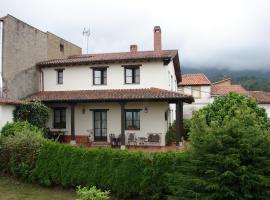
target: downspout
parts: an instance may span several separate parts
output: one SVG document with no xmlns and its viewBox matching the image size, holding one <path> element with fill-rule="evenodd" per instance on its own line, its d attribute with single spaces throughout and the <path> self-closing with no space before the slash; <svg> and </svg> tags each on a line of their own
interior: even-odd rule
<svg viewBox="0 0 270 200">
<path fill-rule="evenodd" d="M 3 21 L 0 20 L 0 97 L 3 97 Z"/>
</svg>

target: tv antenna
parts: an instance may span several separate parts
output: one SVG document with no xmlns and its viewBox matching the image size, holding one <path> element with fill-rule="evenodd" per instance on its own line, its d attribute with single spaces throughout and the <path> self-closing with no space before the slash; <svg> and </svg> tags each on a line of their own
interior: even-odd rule
<svg viewBox="0 0 270 200">
<path fill-rule="evenodd" d="M 90 27 L 88 28 L 84 28 L 83 32 L 82 33 L 85 38 L 86 36 L 87 44 L 87 55 L 88 53 L 88 48 L 90 33 Z"/>
</svg>

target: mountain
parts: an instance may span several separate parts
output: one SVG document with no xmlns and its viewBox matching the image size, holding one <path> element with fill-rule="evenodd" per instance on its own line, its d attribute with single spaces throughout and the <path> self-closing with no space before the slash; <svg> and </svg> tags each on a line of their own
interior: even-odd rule
<svg viewBox="0 0 270 200">
<path fill-rule="evenodd" d="M 223 69 L 207 68 L 209 67 L 195 68 L 187 67 L 183 66 L 185 67 L 181 67 L 182 74 L 191 73 L 204 73 L 208 78 L 211 82 L 213 82 L 221 80 L 225 78 L 231 78 L 233 84 L 238 84 L 242 85 L 245 89 L 253 91 L 258 90 L 269 91 L 270 93 L 270 70 L 233 70 L 225 68 Z"/>
</svg>

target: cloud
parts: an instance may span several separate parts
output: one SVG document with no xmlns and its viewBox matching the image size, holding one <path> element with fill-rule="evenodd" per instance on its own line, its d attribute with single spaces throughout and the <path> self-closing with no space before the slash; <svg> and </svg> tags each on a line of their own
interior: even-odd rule
<svg viewBox="0 0 270 200">
<path fill-rule="evenodd" d="M 179 49 L 180 57 L 182 65 L 186 66 L 199 67 L 207 66 L 214 67 L 226 67 L 234 69 L 254 68 L 259 69 L 270 68 L 270 62 L 269 56 L 270 48 L 270 43 L 269 39 L 270 31 L 270 2 L 267 0 L 191 0 L 168 0 L 164 1 L 158 0 L 150 0 L 146 1 L 140 0 L 116 0 L 112 1 L 104 0 L 59 0 L 55 1 L 51 0 L 1 0 L 0 14 L 3 15 L 9 13 L 22 20 L 45 31 L 50 31 L 77 44 L 85 49 L 86 43 L 82 35 L 83 28 L 90 26 L 91 30 L 91 34 L 89 44 L 90 47 L 89 52 L 105 52 L 128 51 L 130 44 L 138 44 L 140 50 L 146 50 L 153 49 L 153 26 L 160 25 L 162 29 L 163 49 Z"/>
</svg>

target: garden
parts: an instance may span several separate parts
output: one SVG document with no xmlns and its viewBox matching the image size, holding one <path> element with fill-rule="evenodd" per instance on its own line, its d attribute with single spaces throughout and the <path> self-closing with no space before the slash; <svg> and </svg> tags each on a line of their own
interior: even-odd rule
<svg viewBox="0 0 270 200">
<path fill-rule="evenodd" d="M 214 103 L 194 113 L 188 127 L 189 133 L 185 136 L 190 142 L 189 148 L 183 152 L 169 152 L 155 153 L 133 152 L 111 149 L 91 149 L 59 143 L 46 139 L 44 135 L 47 116 L 47 107 L 39 103 L 27 103 L 18 107 L 14 112 L 14 123 L 7 124 L 1 131 L 0 142 L 0 173 L 13 177 L 21 181 L 50 188 L 61 187 L 76 190 L 78 195 L 73 199 L 82 200 L 99 200 L 108 199 L 112 194 L 120 199 L 128 199 L 132 198 L 143 199 L 172 199 L 229 200 L 263 200 L 270 199 L 270 122 L 264 110 L 251 98 L 233 93 L 216 99 Z M 174 132 L 172 127 L 169 132 Z"/>
</svg>

